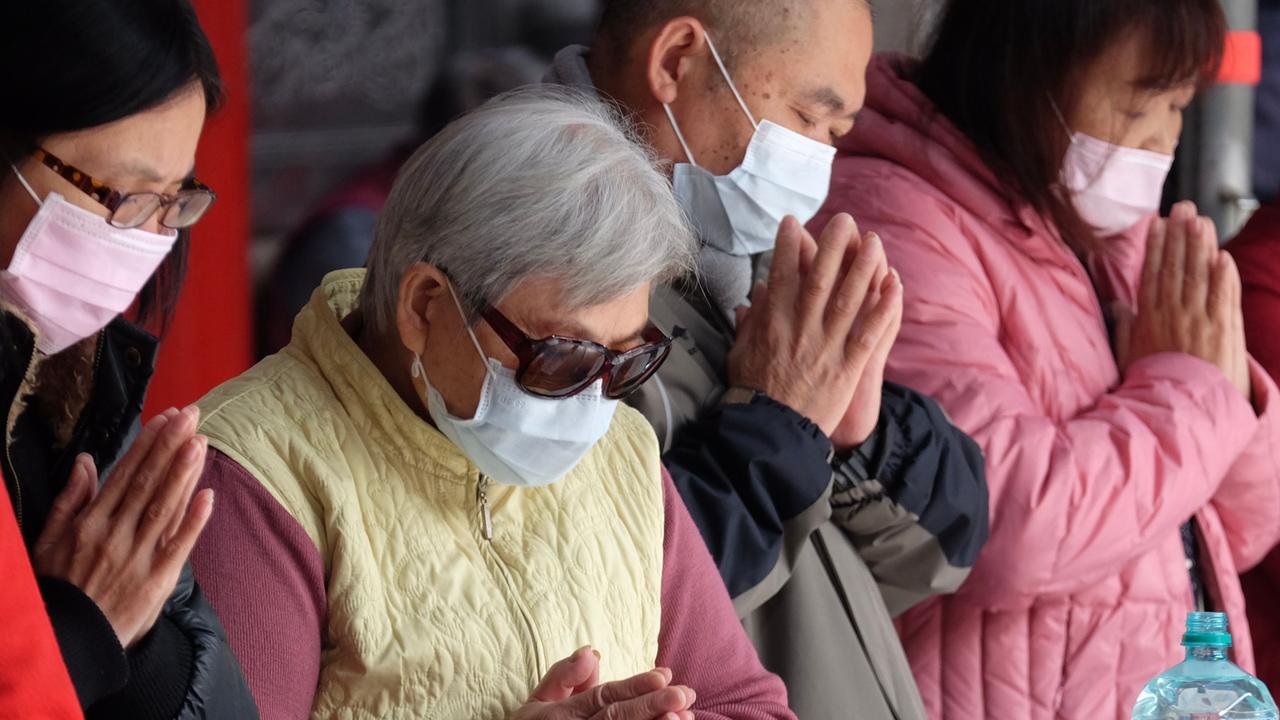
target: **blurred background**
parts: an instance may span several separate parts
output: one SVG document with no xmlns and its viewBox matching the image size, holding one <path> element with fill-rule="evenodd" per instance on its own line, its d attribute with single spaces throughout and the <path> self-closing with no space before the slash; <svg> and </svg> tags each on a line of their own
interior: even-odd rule
<svg viewBox="0 0 1280 720">
<path fill-rule="evenodd" d="M 376 218 L 399 166 L 412 150 L 459 114 L 498 93 L 539 79 L 558 48 L 589 41 L 599 9 L 597 0 L 193 0 L 221 62 L 231 102 L 208 126 L 198 160 L 200 176 L 219 191 L 220 201 L 196 230 L 189 277 L 173 328 L 162 347 L 157 376 L 148 399 L 148 413 L 189 402 L 288 342 L 290 321 L 328 270 L 362 265 Z M 1221 84 L 1201 97 L 1189 118 L 1168 197 L 1193 197 L 1216 222 L 1225 241 L 1263 200 L 1273 198 L 1280 187 L 1280 0 L 1222 0 L 1233 30 Z M 875 0 L 877 50 L 919 52 L 941 0 Z"/>
</svg>

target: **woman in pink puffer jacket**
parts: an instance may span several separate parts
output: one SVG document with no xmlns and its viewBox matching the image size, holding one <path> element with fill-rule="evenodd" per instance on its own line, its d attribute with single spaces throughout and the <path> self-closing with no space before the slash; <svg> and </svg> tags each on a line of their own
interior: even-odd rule
<svg viewBox="0 0 1280 720">
<path fill-rule="evenodd" d="M 872 64 L 867 105 L 853 133 L 841 142 L 828 204 L 814 223 L 844 211 L 881 236 L 904 283 L 906 311 L 901 335 L 890 361 L 888 377 L 933 395 L 986 452 L 992 507 L 991 540 L 962 590 L 908 611 L 898 626 L 932 718 L 1127 718 L 1143 683 L 1182 659 L 1179 641 L 1187 612 L 1199 603 L 1230 614 L 1236 662 L 1251 669 L 1253 654 L 1237 573 L 1258 563 L 1280 536 L 1280 428 L 1275 385 L 1244 353 L 1236 269 L 1214 245 L 1211 228 L 1185 205 L 1155 224 L 1152 278 L 1173 282 L 1181 266 L 1192 280 L 1167 292 L 1157 281 L 1140 288 L 1149 231 L 1186 106 L 1204 69 L 1217 66 L 1224 23 L 1217 0 L 953 0 L 945 12 L 935 45 L 923 64 L 885 55 Z M 1107 326 L 1113 305 L 1138 311 L 1132 343 L 1121 341 L 1119 364 Z"/>
</svg>

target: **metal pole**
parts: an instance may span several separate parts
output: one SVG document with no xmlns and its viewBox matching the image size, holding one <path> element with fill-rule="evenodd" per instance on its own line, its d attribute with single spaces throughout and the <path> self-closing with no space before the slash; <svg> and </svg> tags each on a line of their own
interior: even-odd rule
<svg viewBox="0 0 1280 720">
<path fill-rule="evenodd" d="M 1255 88 L 1248 83 L 1218 84 L 1201 96 L 1191 126 L 1196 156 L 1186 169 L 1194 174 L 1193 189 L 1193 196 L 1202 213 L 1212 218 L 1224 243 L 1235 234 L 1258 206 L 1252 186 L 1253 143 Z M 1232 33 L 1257 33 L 1257 0 L 1221 0 Z"/>
</svg>

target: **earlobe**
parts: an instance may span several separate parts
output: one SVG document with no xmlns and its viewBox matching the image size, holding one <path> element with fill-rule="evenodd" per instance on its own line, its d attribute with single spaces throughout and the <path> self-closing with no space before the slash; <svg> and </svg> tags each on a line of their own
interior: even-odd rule
<svg viewBox="0 0 1280 720">
<path fill-rule="evenodd" d="M 653 41 L 647 61 L 647 79 L 650 93 L 659 104 L 669 105 L 676 101 L 680 83 L 684 81 L 697 58 L 706 51 L 705 29 L 698 19 L 686 16 L 670 20 L 659 30 Z"/>
</svg>

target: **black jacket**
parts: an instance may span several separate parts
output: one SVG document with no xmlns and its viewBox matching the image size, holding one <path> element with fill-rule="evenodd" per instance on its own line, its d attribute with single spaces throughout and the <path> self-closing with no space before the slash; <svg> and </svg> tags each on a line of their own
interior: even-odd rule
<svg viewBox="0 0 1280 720">
<path fill-rule="evenodd" d="M 227 644 L 224 629 L 194 581 L 188 565 L 153 630 L 126 653 L 105 617 L 89 597 L 68 582 L 51 578 L 39 578 L 40 587 L 68 670 L 87 718 L 128 718 L 132 720 L 171 720 L 175 718 L 257 718 L 257 711 L 237 661 Z M 119 319 L 100 333 L 93 368 L 92 392 L 66 447 L 57 447 L 54 432 L 37 406 L 38 398 L 29 393 L 29 377 L 35 357 L 33 332 L 22 319 L 6 311 L 0 315 L 0 407 L 5 407 L 11 432 L 5 435 L 0 464 L 27 547 L 31 547 L 43 528 L 54 499 L 64 487 L 77 454 L 90 453 L 101 470 L 116 462 L 140 415 L 157 348 L 157 339 Z"/>
<path fill-rule="evenodd" d="M 708 546 L 763 664 L 787 682 L 791 707 L 802 718 L 846 718 L 852 706 L 868 720 L 924 720 L 925 712 L 891 618 L 929 597 L 954 591 L 965 580 L 988 533 L 988 497 L 982 456 L 975 442 L 954 426 L 935 402 L 902 386 L 884 384 L 880 421 L 871 438 L 847 454 L 834 454 L 831 442 L 812 421 L 762 394 L 725 403 L 724 370 L 733 332 L 695 289 L 663 287 L 651 299 L 651 320 L 676 339 L 671 355 L 657 375 L 628 401 L 650 419 L 663 445 L 665 465 Z"/>
</svg>

